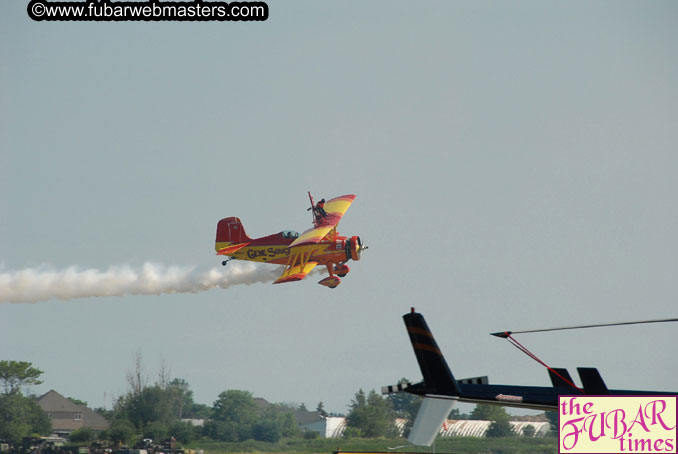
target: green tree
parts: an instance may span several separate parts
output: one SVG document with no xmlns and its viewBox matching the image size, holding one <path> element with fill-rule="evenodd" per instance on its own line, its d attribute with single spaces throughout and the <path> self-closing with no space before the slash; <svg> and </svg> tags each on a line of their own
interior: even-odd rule
<svg viewBox="0 0 678 454">
<path fill-rule="evenodd" d="M 157 385 L 144 387 L 138 392 L 130 392 L 124 396 L 120 397 L 114 405 L 114 412 L 117 417 L 121 417 L 128 420 L 133 423 L 135 427 L 139 432 L 143 432 L 148 424 L 155 422 L 160 422 L 167 425 L 176 419 L 172 405 L 171 393 Z"/>
<path fill-rule="evenodd" d="M 499 418 L 506 418 L 508 421 L 508 415 L 504 407 L 498 405 L 478 404 L 470 414 L 470 419 L 475 420 L 486 420 L 493 421 Z"/>
<path fill-rule="evenodd" d="M 509 417 L 504 407 L 495 405 L 478 404 L 471 413 L 470 419 L 477 420 L 488 420 L 492 422 L 486 434 L 487 437 L 502 437 L 515 435 L 509 421 Z"/>
<path fill-rule="evenodd" d="M 558 431 L 559 417 L 559 413 L 556 411 L 545 411 L 544 414 L 550 423 L 550 427 L 552 431 Z"/>
<path fill-rule="evenodd" d="M 94 411 L 106 419 L 106 420 L 111 421 L 114 419 L 114 414 L 115 414 L 113 410 L 110 410 L 103 407 L 98 407 L 94 409 Z"/>
<path fill-rule="evenodd" d="M 114 405 L 113 411 L 108 413 L 107 419 L 122 418 L 129 420 L 139 432 L 144 432 L 147 425 L 156 422 L 162 423 L 165 427 L 182 418 L 186 417 L 206 419 L 211 414 L 211 409 L 207 405 L 197 404 L 193 401 L 193 393 L 185 380 L 178 378 L 169 380 L 169 373 L 165 367 L 159 375 L 159 381 L 153 385 L 147 385 L 144 376 L 140 355 L 138 353 L 136 363 L 135 372 L 126 374 L 130 389 L 127 394 L 118 398 Z"/>
<path fill-rule="evenodd" d="M 168 426 L 164 423 L 159 421 L 152 421 L 147 424 L 144 429 L 143 433 L 143 437 L 152 439 L 156 441 L 160 441 L 164 440 L 168 438 L 169 430 Z"/>
<path fill-rule="evenodd" d="M 290 437 L 298 434 L 299 430 L 293 415 L 290 411 L 288 407 L 279 404 L 269 406 L 260 411 L 257 422 L 253 425 L 253 438 L 260 441 L 264 441 L 276 443 L 284 436 Z"/>
<path fill-rule="evenodd" d="M 258 416 L 257 407 L 250 392 L 238 390 L 228 390 L 220 394 L 214 403 L 212 409 L 212 421 L 215 423 L 207 429 L 214 429 L 218 439 L 226 441 L 237 441 L 246 440 L 252 437 L 252 430 Z"/>
<path fill-rule="evenodd" d="M 177 418 L 181 419 L 185 417 L 184 415 L 189 414 L 194 405 L 193 398 L 193 392 L 190 390 L 189 385 L 184 379 L 176 378 L 169 382 L 166 390 L 169 394 L 174 412 Z"/>
<path fill-rule="evenodd" d="M 324 410 L 324 406 L 322 401 L 320 401 L 317 406 L 316 411 L 323 417 L 327 417 L 328 415 L 328 413 Z"/>
<path fill-rule="evenodd" d="M 282 424 L 278 421 L 263 418 L 253 425 L 252 434 L 254 439 L 260 441 L 264 441 L 272 443 L 277 443 L 282 437 Z"/>
<path fill-rule="evenodd" d="M 39 407 L 35 399 L 23 396 L 18 391 L 15 393 L 4 394 L 0 395 L 0 439 L 5 439 L 15 443 L 20 442 L 22 438 L 33 434 L 48 435 L 51 431 L 51 423 L 45 412 Z"/>
<path fill-rule="evenodd" d="M 361 388 L 356 394 L 354 399 L 351 404 L 349 413 L 347 416 L 347 426 L 353 428 L 358 429 L 363 437 L 372 438 L 386 436 L 393 425 L 394 415 L 395 415 L 391 401 L 382 397 L 373 390 L 366 396 Z"/>
<path fill-rule="evenodd" d="M 97 411 L 109 420 L 117 421 L 120 426 L 118 431 L 113 433 L 112 437 L 117 438 L 121 442 L 128 442 L 130 437 L 134 434 L 160 440 L 172 435 L 184 442 L 201 435 L 203 428 L 195 428 L 191 425 L 178 421 L 184 417 L 207 419 L 212 413 L 212 409 L 206 405 L 196 404 L 193 400 L 193 393 L 186 381 L 180 378 L 170 379 L 169 368 L 163 363 L 156 383 L 148 386 L 141 353 L 136 353 L 134 370 L 129 372 L 126 376 L 129 387 L 128 393 L 120 397 L 114 402 L 112 411 L 97 408 Z M 214 433 L 224 433 L 229 431 L 224 428 L 205 427 L 205 433 L 212 429 Z M 132 426 L 131 433 L 128 433 L 128 423 Z"/>
<path fill-rule="evenodd" d="M 203 427 L 203 435 L 212 439 L 227 442 L 234 442 L 239 441 L 238 426 L 232 422 L 213 420 L 208 420 Z"/>
<path fill-rule="evenodd" d="M 390 393 L 387 398 L 392 404 L 394 411 L 400 416 L 405 417 L 409 417 L 412 413 L 415 406 L 418 408 L 418 404 L 422 399 L 418 396 L 404 392 Z M 398 384 L 407 384 L 411 382 L 406 378 L 401 378 L 398 382 Z"/>
<path fill-rule="evenodd" d="M 6 360 L 0 360 L 0 381 L 2 384 L 5 395 L 15 394 L 20 393 L 22 387 L 26 385 L 37 385 L 43 382 L 39 378 L 43 371 L 33 367 L 30 362 Z"/>
<path fill-rule="evenodd" d="M 345 439 L 359 438 L 363 437 L 363 433 L 362 432 L 359 428 L 355 427 L 347 426 L 342 435 Z M 311 432 L 314 433 L 317 437 L 318 433 L 316 432 Z M 310 431 L 305 433 L 305 435 L 310 432 L 312 431 Z"/>
<path fill-rule="evenodd" d="M 417 415 L 423 399 L 419 396 L 404 392 L 400 392 L 387 395 L 387 399 L 391 402 L 397 417 L 405 418 L 407 421 L 403 429 L 403 435 L 407 437 L 411 431 L 412 425 Z M 398 382 L 398 384 L 405 384 L 410 383 L 408 379 L 402 377 Z"/>
<path fill-rule="evenodd" d="M 319 433 L 315 431 L 311 430 L 308 430 L 303 433 L 303 438 L 306 440 L 313 440 L 319 438 Z"/>
<path fill-rule="evenodd" d="M 522 431 L 522 436 L 527 437 L 534 437 L 536 432 L 536 430 L 534 426 L 528 424 L 528 425 L 525 426 Z"/>
<path fill-rule="evenodd" d="M 236 390 L 230 390 L 221 393 L 213 405 L 211 418 L 203 425 L 203 435 L 216 440 L 233 442 L 246 440 L 252 438 L 256 440 L 274 443 L 278 442 L 282 437 L 291 437 L 299 435 L 300 431 L 293 414 L 295 408 L 282 404 L 271 404 L 259 410 L 249 392 Z"/>
<path fill-rule="evenodd" d="M 515 435 L 515 434 L 511 425 L 508 418 L 504 419 L 500 418 L 491 423 L 489 428 L 486 434 L 487 437 L 506 437 Z"/>
<path fill-rule="evenodd" d="M 84 427 L 74 431 L 70 433 L 68 437 L 69 441 L 76 443 L 86 443 L 91 441 L 95 439 L 95 434 L 90 428 Z"/>
<path fill-rule="evenodd" d="M 462 414 L 458 408 L 453 408 L 450 413 L 450 414 L 447 419 L 456 419 L 454 420 L 468 419 L 468 415 L 464 414 Z"/>
<path fill-rule="evenodd" d="M 129 420 L 123 419 L 118 419 L 113 422 L 109 431 L 109 438 L 112 442 L 120 444 L 128 444 L 131 440 L 135 433 L 135 429 L 133 424 Z"/>
<path fill-rule="evenodd" d="M 187 422 L 176 421 L 169 426 L 169 435 L 175 437 L 176 440 L 183 444 L 187 444 L 197 438 L 198 428 L 194 426 Z"/>
<path fill-rule="evenodd" d="M 207 405 L 193 402 L 189 409 L 184 408 L 182 417 L 186 418 L 207 419 L 211 417 L 212 408 Z"/>
<path fill-rule="evenodd" d="M 300 430 L 295 418 L 292 413 L 288 413 L 284 415 L 282 425 L 282 433 L 283 437 L 295 437 L 300 434 Z"/>
</svg>

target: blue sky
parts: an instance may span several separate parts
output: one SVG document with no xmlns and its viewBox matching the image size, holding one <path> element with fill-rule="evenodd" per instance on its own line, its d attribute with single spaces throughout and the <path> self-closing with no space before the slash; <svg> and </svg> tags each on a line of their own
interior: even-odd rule
<svg viewBox="0 0 678 454">
<path fill-rule="evenodd" d="M 22 1 L 0 3 L 0 262 L 4 272 L 44 266 L 106 269 L 115 265 L 141 266 L 145 262 L 210 269 L 221 262 L 212 251 L 217 220 L 238 215 L 252 237 L 309 226 L 306 190 L 325 198 L 352 192 L 358 197 L 340 224 L 340 233 L 361 236 L 370 247 L 336 291 L 317 285 L 315 277 L 290 285 L 259 284 L 193 294 L 110 297 L 22 304 L 0 303 L 0 358 L 27 360 L 46 372 L 37 393 L 53 389 L 100 407 L 126 391 L 125 375 L 141 350 L 151 382 L 163 361 L 190 384 L 199 402 L 211 404 L 223 389 L 244 389 L 272 401 L 324 403 L 328 410 L 343 412 L 356 391 L 420 377 L 400 316 L 414 306 L 425 315 L 457 377 L 489 375 L 491 383 L 548 384 L 544 369 L 489 333 L 497 330 L 673 317 L 678 289 L 677 153 L 678 125 L 678 5 L 674 2 L 425 2 L 268 2 L 271 14 L 266 22 L 182 23 L 32 22 Z M 597 366 L 611 388 L 675 390 L 675 326 L 668 324 L 525 336 L 520 340 L 555 367 Z"/>
</svg>

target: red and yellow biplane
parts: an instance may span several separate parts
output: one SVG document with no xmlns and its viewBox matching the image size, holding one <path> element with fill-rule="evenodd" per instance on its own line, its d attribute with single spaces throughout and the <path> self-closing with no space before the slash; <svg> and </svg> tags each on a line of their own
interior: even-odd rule
<svg viewBox="0 0 678 454">
<path fill-rule="evenodd" d="M 338 235 L 337 225 L 356 197 L 355 195 L 345 195 L 315 204 L 309 191 L 309 195 L 313 217 L 313 227 L 307 230 L 300 235 L 296 232 L 288 230 L 256 239 L 249 238 L 239 218 L 233 217 L 221 219 L 217 225 L 215 249 L 218 255 L 230 257 L 221 263 L 225 265 L 231 260 L 243 260 L 284 265 L 284 271 L 274 284 L 303 280 L 316 265 L 325 265 L 330 274 L 317 283 L 335 289 L 350 270 L 346 262 L 350 260 L 359 260 L 363 250 L 367 249 L 358 236 L 347 237 Z"/>
</svg>

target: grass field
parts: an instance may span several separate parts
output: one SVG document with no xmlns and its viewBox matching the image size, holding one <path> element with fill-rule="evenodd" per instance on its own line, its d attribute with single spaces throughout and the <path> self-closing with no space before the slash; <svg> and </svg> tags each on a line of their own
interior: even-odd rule
<svg viewBox="0 0 678 454">
<path fill-rule="evenodd" d="M 433 447 L 420 447 L 411 445 L 401 438 L 391 439 L 316 439 L 312 440 L 298 439 L 285 439 L 277 443 L 256 442 L 252 440 L 239 443 L 213 442 L 201 442 L 193 443 L 186 447 L 197 450 L 202 449 L 206 454 L 235 453 L 272 453 L 330 454 L 336 451 L 407 453 L 411 452 L 449 454 L 477 454 L 486 453 L 509 454 L 521 454 L 525 453 L 548 454 L 557 453 L 557 439 L 552 437 L 544 438 L 531 438 L 517 437 L 493 438 L 451 437 L 437 440 Z"/>
</svg>

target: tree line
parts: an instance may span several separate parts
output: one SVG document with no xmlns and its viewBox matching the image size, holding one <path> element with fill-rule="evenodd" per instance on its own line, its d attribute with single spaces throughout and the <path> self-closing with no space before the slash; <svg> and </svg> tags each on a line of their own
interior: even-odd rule
<svg viewBox="0 0 678 454">
<path fill-rule="evenodd" d="M 76 442 L 88 442 L 95 439 L 108 440 L 114 444 L 129 444 L 141 438 L 163 440 L 172 437 L 184 444 L 200 439 L 208 439 L 227 442 L 254 440 L 276 443 L 283 438 L 298 437 L 313 438 L 318 436 L 317 432 L 302 432 L 295 418 L 295 411 L 306 409 L 303 403 L 299 408 L 286 404 L 258 404 L 250 392 L 241 390 L 228 390 L 221 392 L 211 406 L 196 403 L 188 383 L 180 378 L 171 378 L 168 370 L 163 365 L 155 383 L 147 383 L 143 369 L 143 363 L 138 353 L 133 371 L 127 373 L 128 391 L 116 399 L 111 410 L 100 408 L 93 409 L 110 421 L 110 429 L 99 433 L 85 428 L 71 432 L 70 440 Z M 3 393 L 0 397 L 0 438 L 16 443 L 24 437 L 32 435 L 50 435 L 51 422 L 39 406 L 35 396 L 23 396 L 22 387 L 41 384 L 40 376 L 44 373 L 27 362 L 0 361 L 0 377 Z M 399 437 L 402 430 L 394 425 L 397 417 L 408 421 L 404 429 L 406 437 L 421 404 L 421 398 L 407 393 L 390 394 L 385 398 L 373 390 L 367 393 L 360 388 L 351 402 L 346 416 L 347 426 L 344 437 L 351 438 Z M 507 436 L 512 434 L 509 418 L 503 407 L 489 406 L 478 406 L 470 415 L 461 415 L 456 408 L 449 417 L 460 419 L 481 419 L 493 421 L 487 436 Z M 328 416 L 321 401 L 315 410 L 322 416 Z M 184 419 L 203 419 L 203 426 L 195 426 Z M 77 404 L 87 403 L 71 398 Z"/>
</svg>

